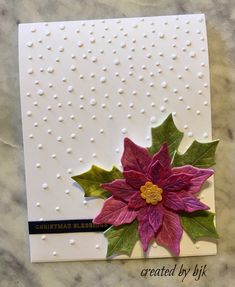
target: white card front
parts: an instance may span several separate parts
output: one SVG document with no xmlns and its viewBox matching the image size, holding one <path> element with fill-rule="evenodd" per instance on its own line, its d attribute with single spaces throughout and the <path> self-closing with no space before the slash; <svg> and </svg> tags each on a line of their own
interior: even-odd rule
<svg viewBox="0 0 235 287">
<path fill-rule="evenodd" d="M 92 219 L 99 213 L 104 201 L 100 199 L 84 201 L 84 194 L 74 183 L 70 176 L 87 171 L 94 164 L 106 169 L 111 169 L 114 165 L 120 168 L 120 160 L 123 150 L 123 139 L 127 136 L 140 146 L 151 146 L 151 127 L 157 126 L 172 112 L 177 129 L 184 131 L 184 137 L 180 147 L 181 151 L 185 151 L 194 139 L 203 142 L 211 140 L 211 118 L 208 53 L 205 17 L 201 15 L 190 15 L 63 22 L 23 24 L 19 25 L 19 57 L 21 97 L 28 212 L 28 221 L 53 220 Z M 102 232 L 77 232 L 79 233 L 41 234 L 30 234 L 31 262 L 50 261 L 106 259 L 107 241 Z M 180 256 L 210 255 L 216 253 L 216 243 L 201 241 L 195 245 L 184 232 L 181 242 Z M 201 200 L 214 210 L 214 190 L 212 178 L 201 194 Z M 148 250 L 148 258 L 172 256 L 167 250 L 154 244 Z M 141 258 L 145 256 L 138 241 L 130 258 Z M 115 258 L 129 258 L 123 255 Z"/>
</svg>

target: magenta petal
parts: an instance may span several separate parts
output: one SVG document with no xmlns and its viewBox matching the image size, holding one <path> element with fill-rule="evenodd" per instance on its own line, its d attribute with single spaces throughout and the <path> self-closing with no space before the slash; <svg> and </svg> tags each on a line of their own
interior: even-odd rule
<svg viewBox="0 0 235 287">
<path fill-rule="evenodd" d="M 175 211 L 179 211 L 192 212 L 200 210 L 208 210 L 209 208 L 208 206 L 199 201 L 199 200 L 189 193 L 184 191 L 180 192 L 176 192 L 178 193 L 172 192 L 168 192 L 164 193 L 164 205 L 168 208 Z"/>
<path fill-rule="evenodd" d="M 118 226 L 124 224 L 130 223 L 135 219 L 137 215 L 137 211 L 128 208 L 128 206 L 125 202 L 118 200 L 117 200 L 112 197 L 111 197 L 106 200 L 105 201 L 101 211 L 99 215 L 93 219 L 93 223 L 96 224 L 111 224 L 115 226 Z"/>
<path fill-rule="evenodd" d="M 148 246 L 150 242 L 155 235 L 155 233 L 148 219 L 148 212 L 149 206 L 147 206 L 143 208 L 142 207 L 141 212 L 145 215 L 142 217 L 141 215 L 141 219 L 139 222 L 138 227 L 138 231 L 141 243 L 142 243 L 143 249 L 146 252 L 148 248 Z"/>
<path fill-rule="evenodd" d="M 124 150 L 121 161 L 124 171 L 133 170 L 144 173 L 146 173 L 149 165 L 151 161 L 151 157 L 148 152 L 146 148 L 141 147 L 137 145 L 128 138 L 124 138 Z"/>
<path fill-rule="evenodd" d="M 153 183 L 158 184 L 159 181 L 163 178 L 164 178 L 164 170 L 162 166 L 159 161 L 157 161 L 153 163 L 150 167 L 149 175 L 151 176 L 152 180 Z"/>
<path fill-rule="evenodd" d="M 192 193 L 196 193 L 200 191 L 203 184 L 214 172 L 212 169 L 207 169 L 197 168 L 190 165 L 185 165 L 187 166 L 177 167 L 172 169 L 172 174 L 185 173 L 191 175 L 192 175 L 192 177 L 188 191 Z"/>
<path fill-rule="evenodd" d="M 190 184 L 192 176 L 193 175 L 191 175 L 184 173 L 180 173 L 178 174 L 174 174 L 164 180 L 160 182 L 159 183 L 159 184 L 164 191 L 178 191 L 187 188 Z"/>
<path fill-rule="evenodd" d="M 175 213 L 166 209 L 164 211 L 164 218 L 163 223 L 158 233 L 157 232 L 156 240 L 158 244 L 163 246 L 169 249 L 173 254 L 178 256 L 180 252 L 180 242 L 182 235 L 183 230 L 182 229 L 179 216 Z"/>
<path fill-rule="evenodd" d="M 133 187 L 134 189 L 138 189 L 148 181 L 150 180 L 143 174 L 143 173 L 132 170 L 128 171 L 124 171 L 123 174 L 125 178 L 127 183 Z"/>
<path fill-rule="evenodd" d="M 141 192 L 137 191 L 132 196 L 129 201 L 128 203 L 128 207 L 133 208 L 131 209 L 135 209 L 137 210 L 145 206 L 146 205 L 146 201 L 142 198 L 141 199 L 140 193 Z"/>
<path fill-rule="evenodd" d="M 127 184 L 125 179 L 118 179 L 109 183 L 105 183 L 101 185 L 102 188 L 110 192 L 111 192 L 114 197 L 114 198 L 119 199 L 126 201 L 129 201 L 130 197 L 133 196 L 134 192 L 133 188 L 129 185 Z"/>
<path fill-rule="evenodd" d="M 150 174 L 152 171 L 151 171 L 154 166 L 154 165 L 158 160 L 161 165 L 163 169 L 162 168 L 162 172 L 161 177 L 164 178 L 170 176 L 171 172 L 171 159 L 168 150 L 167 144 L 165 143 L 164 143 L 159 151 L 155 154 L 154 155 L 151 162 L 149 166 L 149 170 Z"/>
<path fill-rule="evenodd" d="M 153 229 L 155 233 L 158 231 L 162 224 L 164 215 L 163 212 L 163 208 L 161 203 L 159 203 L 155 206 L 156 205 L 150 205 L 149 210 L 149 222 Z"/>
</svg>

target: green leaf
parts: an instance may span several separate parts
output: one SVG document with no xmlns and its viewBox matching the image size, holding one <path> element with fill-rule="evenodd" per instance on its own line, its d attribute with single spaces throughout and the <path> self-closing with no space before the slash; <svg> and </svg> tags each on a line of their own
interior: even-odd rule
<svg viewBox="0 0 235 287">
<path fill-rule="evenodd" d="M 215 154 L 216 148 L 219 142 L 219 140 L 218 140 L 206 143 L 201 143 L 195 140 L 192 144 L 184 154 L 180 154 L 177 152 L 174 157 L 172 165 L 176 167 L 177 166 L 182 166 L 188 164 L 188 165 L 192 165 L 196 167 L 204 168 L 208 168 L 215 164 Z"/>
<path fill-rule="evenodd" d="M 125 254 L 129 256 L 130 256 L 134 247 L 136 243 L 139 239 L 137 228 L 137 222 L 136 220 L 132 222 L 133 223 L 123 225 L 116 227 L 112 226 L 106 231 L 104 233 L 108 240 L 108 248 L 107 252 L 106 257 L 109 257 L 113 255 L 118 255 Z"/>
<path fill-rule="evenodd" d="M 171 156 L 171 158 L 175 150 L 177 150 L 180 143 L 183 137 L 183 132 L 179 131 L 175 125 L 173 119 L 172 114 L 170 114 L 160 126 L 151 129 L 152 139 L 152 146 L 148 148 L 149 152 L 152 154 L 156 153 L 160 148 L 165 141 L 168 145 L 168 148 Z"/>
<path fill-rule="evenodd" d="M 123 178 L 121 171 L 120 171 L 115 167 L 112 168 L 112 170 L 108 171 L 94 165 L 93 165 L 90 170 L 82 174 L 74 176 L 71 178 L 75 181 L 83 188 L 85 195 L 85 197 L 97 197 L 105 199 L 111 196 L 111 194 L 105 190 L 100 187 L 101 184 L 104 183 L 110 182 L 114 180 L 119 178 Z"/>
<path fill-rule="evenodd" d="M 205 211 L 195 211 L 197 212 L 189 213 L 181 213 L 180 215 L 182 227 L 191 238 L 192 240 L 196 241 L 202 238 L 213 238 L 218 239 L 219 237 L 215 228 L 214 223 L 214 218 L 215 214 L 211 212 Z"/>
</svg>

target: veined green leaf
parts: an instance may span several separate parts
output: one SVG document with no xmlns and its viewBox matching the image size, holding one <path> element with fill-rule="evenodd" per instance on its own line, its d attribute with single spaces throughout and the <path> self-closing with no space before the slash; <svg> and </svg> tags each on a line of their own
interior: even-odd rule
<svg viewBox="0 0 235 287">
<path fill-rule="evenodd" d="M 82 174 L 74 176 L 71 178 L 75 181 L 83 188 L 85 195 L 85 197 L 97 197 L 105 199 L 111 196 L 111 193 L 108 192 L 100 187 L 101 184 L 105 183 L 110 182 L 116 179 L 123 178 L 121 171 L 120 171 L 115 167 L 112 168 L 112 170 L 108 171 L 94 165 L 93 165 L 90 170 Z"/>
</svg>

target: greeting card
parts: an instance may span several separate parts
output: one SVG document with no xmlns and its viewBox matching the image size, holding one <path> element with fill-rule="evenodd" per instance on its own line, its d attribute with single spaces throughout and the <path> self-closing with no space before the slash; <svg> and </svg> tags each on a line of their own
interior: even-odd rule
<svg viewBox="0 0 235 287">
<path fill-rule="evenodd" d="M 154 258 L 178 256 L 216 255 L 216 241 L 218 237 L 215 227 L 214 187 L 213 178 L 217 140 L 212 140 L 208 51 L 205 18 L 203 14 L 191 15 L 43 23 L 20 24 L 19 29 L 19 64 L 27 198 L 31 262 L 50 261 L 112 259 L 125 258 Z"/>
</svg>

